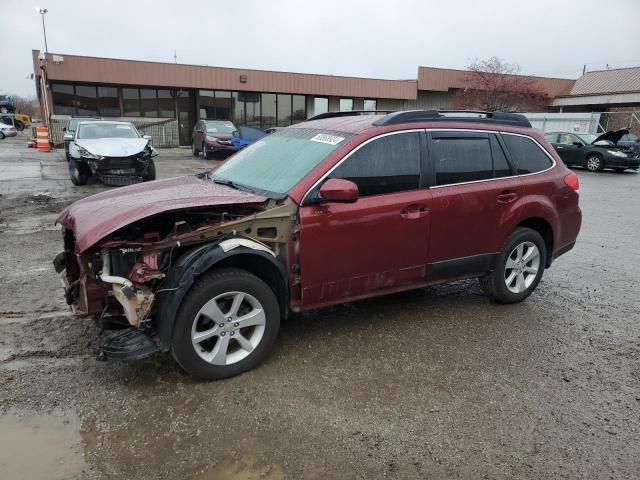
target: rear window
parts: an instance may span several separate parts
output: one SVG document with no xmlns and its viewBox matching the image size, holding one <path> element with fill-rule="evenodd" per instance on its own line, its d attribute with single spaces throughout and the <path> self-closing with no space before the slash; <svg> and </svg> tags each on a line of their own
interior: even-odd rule
<svg viewBox="0 0 640 480">
<path fill-rule="evenodd" d="M 552 161 L 546 153 L 530 138 L 522 136 L 507 134 L 503 134 L 502 137 L 514 161 L 519 174 L 526 174 L 538 172 L 548 169 L 552 166 Z"/>
<path fill-rule="evenodd" d="M 462 135 L 458 137 L 444 138 L 434 138 L 432 160 L 435 166 L 436 185 L 444 185 L 488 179 L 493 178 L 493 166 L 490 143 L 488 136 L 470 136 L 466 137 Z"/>
</svg>

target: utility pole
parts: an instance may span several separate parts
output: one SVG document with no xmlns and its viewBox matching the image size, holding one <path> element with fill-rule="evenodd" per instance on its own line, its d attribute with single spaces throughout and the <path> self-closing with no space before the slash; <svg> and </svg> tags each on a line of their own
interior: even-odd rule
<svg viewBox="0 0 640 480">
<path fill-rule="evenodd" d="M 35 7 L 37 12 L 41 14 L 42 18 L 42 22 L 44 38 L 45 46 L 45 54 L 48 53 L 47 39 L 46 36 L 45 18 L 44 17 L 47 12 L 48 14 L 48 10 L 46 8 L 42 9 L 44 8 Z"/>
<path fill-rule="evenodd" d="M 178 64 L 177 63 L 177 51 L 174 50 L 174 63 Z"/>
<path fill-rule="evenodd" d="M 44 118 L 45 126 L 50 127 L 51 121 L 50 117 L 51 115 L 49 103 L 49 98 L 47 88 L 47 75 L 46 68 L 47 62 L 48 46 L 46 36 L 46 31 L 44 15 L 49 11 L 45 8 L 35 7 L 36 12 L 40 14 L 42 18 L 42 22 L 45 45 L 45 49 L 44 56 L 41 52 L 39 56 L 40 62 L 41 74 L 40 78 L 41 96 L 44 108 Z"/>
</svg>

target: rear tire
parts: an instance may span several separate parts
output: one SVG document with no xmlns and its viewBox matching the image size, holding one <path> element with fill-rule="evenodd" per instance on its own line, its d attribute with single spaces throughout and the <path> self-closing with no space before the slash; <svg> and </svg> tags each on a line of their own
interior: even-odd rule
<svg viewBox="0 0 640 480">
<path fill-rule="evenodd" d="M 4 133 L 1 131 L 0 132 L 0 139 L 4 139 L 6 137 Z"/>
<path fill-rule="evenodd" d="M 202 379 L 219 379 L 234 376 L 256 367 L 267 357 L 275 344 L 280 324 L 280 308 L 274 292 L 264 281 L 246 271 L 234 268 L 225 268 L 208 272 L 198 280 L 184 298 L 177 315 L 171 346 L 172 355 L 181 367 L 192 376 Z"/>
<path fill-rule="evenodd" d="M 69 162 L 69 172 L 72 183 L 77 186 L 86 185 L 89 176 L 85 165 L 78 162 L 75 158 L 71 158 Z"/>
<path fill-rule="evenodd" d="M 601 172 L 604 168 L 604 162 L 601 156 L 597 154 L 589 154 L 585 160 L 585 164 L 584 165 L 587 170 L 594 172 Z"/>
<path fill-rule="evenodd" d="M 156 178 L 156 168 L 153 159 L 150 159 L 149 162 L 147 169 L 147 173 L 143 178 L 144 181 L 154 181 Z"/>
<path fill-rule="evenodd" d="M 479 278 L 480 287 L 487 296 L 500 303 L 516 303 L 525 299 L 536 289 L 545 268 L 547 255 L 545 242 L 540 234 L 536 231 L 528 228 L 517 227 L 506 240 L 492 272 L 483 277 Z"/>
<path fill-rule="evenodd" d="M 24 129 L 25 128 L 24 123 L 18 120 L 15 120 L 14 125 L 17 131 L 22 132 Z"/>
</svg>

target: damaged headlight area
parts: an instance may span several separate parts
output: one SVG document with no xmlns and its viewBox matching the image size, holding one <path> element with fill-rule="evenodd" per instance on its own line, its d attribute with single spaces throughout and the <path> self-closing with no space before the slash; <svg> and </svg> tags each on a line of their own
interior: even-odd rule
<svg viewBox="0 0 640 480">
<path fill-rule="evenodd" d="M 78 146 L 78 150 L 81 157 L 86 159 L 101 160 L 105 157 L 100 155 L 94 154 L 85 149 L 85 148 Z"/>
</svg>

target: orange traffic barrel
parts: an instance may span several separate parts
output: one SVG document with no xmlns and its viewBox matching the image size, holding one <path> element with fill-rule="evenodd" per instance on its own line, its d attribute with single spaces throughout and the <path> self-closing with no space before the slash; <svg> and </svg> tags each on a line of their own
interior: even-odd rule
<svg viewBox="0 0 640 480">
<path fill-rule="evenodd" d="M 49 141 L 49 132 L 47 127 L 43 126 L 38 126 L 36 130 L 37 130 L 37 136 L 36 140 L 37 146 L 38 151 L 43 152 L 50 152 L 51 149 Z"/>
</svg>

